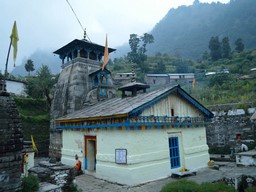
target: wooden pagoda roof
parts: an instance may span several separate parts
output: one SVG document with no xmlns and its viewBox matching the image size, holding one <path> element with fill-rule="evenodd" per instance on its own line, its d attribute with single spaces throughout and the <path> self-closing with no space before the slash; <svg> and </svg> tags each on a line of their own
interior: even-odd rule
<svg viewBox="0 0 256 192">
<path fill-rule="evenodd" d="M 55 51 L 53 53 L 60 55 L 64 54 L 75 48 L 79 47 L 80 48 L 85 48 L 89 49 L 88 48 L 100 51 L 104 53 L 104 51 L 105 47 L 101 45 L 96 44 L 88 41 L 89 40 L 84 39 L 80 40 L 76 39 L 72 41 L 66 45 Z M 110 53 L 116 50 L 117 49 L 109 48 L 108 47 L 108 52 Z"/>
<path fill-rule="evenodd" d="M 71 122 L 101 119 L 109 118 L 113 117 L 121 117 L 136 116 L 142 113 L 142 111 L 149 107 L 150 107 L 162 99 L 167 97 L 172 93 L 177 93 L 186 100 L 201 111 L 206 117 L 212 118 L 213 114 L 196 100 L 192 97 L 184 90 L 178 85 L 170 88 L 166 88 L 154 91 L 147 93 L 140 94 L 134 97 L 117 98 L 113 98 L 96 104 L 92 106 L 89 106 L 62 117 L 59 118 L 55 121 L 60 122 Z"/>
</svg>

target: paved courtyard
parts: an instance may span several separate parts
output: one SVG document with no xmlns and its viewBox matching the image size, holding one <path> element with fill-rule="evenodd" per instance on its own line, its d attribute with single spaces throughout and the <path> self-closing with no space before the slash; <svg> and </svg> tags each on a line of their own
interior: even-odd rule
<svg viewBox="0 0 256 192">
<path fill-rule="evenodd" d="M 105 181 L 100 179 L 98 179 L 93 176 L 84 174 L 80 176 L 76 177 L 75 182 L 80 190 L 84 192 L 100 192 L 104 191 L 107 192 L 159 192 L 162 188 L 166 184 L 177 180 L 178 179 L 169 177 L 164 179 L 158 180 L 135 186 L 131 186 L 122 185 Z M 243 175 L 248 175 L 256 177 L 256 167 L 245 167 L 243 166 L 237 167 L 234 162 L 219 162 L 220 168 L 218 170 L 210 168 L 205 168 L 198 171 L 196 175 L 184 177 L 185 179 L 192 180 L 199 183 L 216 181 L 222 179 L 223 177 L 232 178 L 237 178 Z"/>
</svg>

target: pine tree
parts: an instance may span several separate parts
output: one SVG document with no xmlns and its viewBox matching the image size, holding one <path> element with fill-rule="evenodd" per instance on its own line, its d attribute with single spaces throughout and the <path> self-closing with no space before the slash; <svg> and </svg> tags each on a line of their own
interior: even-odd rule
<svg viewBox="0 0 256 192">
<path fill-rule="evenodd" d="M 230 49 L 229 39 L 228 37 L 224 37 L 222 40 L 221 44 L 221 48 L 222 58 L 229 58 L 231 53 L 231 47 Z"/>
<path fill-rule="evenodd" d="M 217 36 L 215 37 L 211 37 L 210 41 L 209 42 L 210 55 L 212 60 L 215 61 L 221 58 L 221 45 L 219 41 L 219 37 Z"/>
</svg>

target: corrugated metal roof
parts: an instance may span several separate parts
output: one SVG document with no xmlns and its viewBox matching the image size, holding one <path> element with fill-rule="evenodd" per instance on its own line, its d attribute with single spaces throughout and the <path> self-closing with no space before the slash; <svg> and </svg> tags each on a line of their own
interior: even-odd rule
<svg viewBox="0 0 256 192">
<path fill-rule="evenodd" d="M 145 76 L 152 77 L 168 77 L 168 74 L 148 74 Z"/>
<path fill-rule="evenodd" d="M 142 107 L 150 102 L 152 102 L 161 96 L 166 94 L 167 93 L 178 90 L 179 89 L 181 94 L 186 94 L 185 98 L 205 114 L 210 117 L 214 116 L 213 115 L 213 114 L 189 95 L 178 85 L 179 86 L 177 86 L 161 89 L 154 91 L 148 93 L 140 94 L 134 97 L 117 98 L 113 98 L 96 104 L 92 106 L 85 107 L 84 109 L 79 110 L 67 115 L 57 119 L 56 121 L 60 121 L 59 122 L 63 121 L 72 120 L 101 118 L 105 118 L 113 116 L 127 116 L 132 112 L 141 110 Z"/>
<path fill-rule="evenodd" d="M 86 107 L 83 109 L 79 110 L 67 115 L 57 119 L 57 121 L 75 119 L 83 119 L 97 117 L 105 117 L 123 115 L 128 116 L 128 113 L 140 106 L 152 100 L 158 96 L 171 89 L 172 88 L 166 88 L 164 89 L 138 95 L 134 97 L 117 98 L 113 98 L 99 103 L 92 106 Z"/>
</svg>

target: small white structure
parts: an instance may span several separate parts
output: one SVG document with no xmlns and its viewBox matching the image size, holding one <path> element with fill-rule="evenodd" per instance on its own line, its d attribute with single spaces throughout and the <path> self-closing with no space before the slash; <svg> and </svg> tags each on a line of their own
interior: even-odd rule
<svg viewBox="0 0 256 192">
<path fill-rule="evenodd" d="M 33 167 L 34 167 L 34 157 L 35 153 L 33 149 L 27 149 L 29 148 L 25 149 L 24 153 L 23 154 L 22 169 L 22 175 L 24 176 L 28 176 L 28 170 Z"/>
<path fill-rule="evenodd" d="M 25 86 L 26 84 L 24 82 L 15 80 L 6 80 L 6 88 L 7 92 L 17 95 L 22 96 L 26 96 L 25 90 Z"/>
<path fill-rule="evenodd" d="M 125 97 L 124 91 L 133 91 L 134 97 L 114 98 L 99 103 L 74 112 L 56 120 L 57 128 L 63 130 L 62 163 L 72 166 L 75 165 L 74 155 L 77 154 L 83 162 L 83 170 L 98 177 L 110 181 L 130 185 L 136 185 L 142 183 L 167 177 L 173 173 L 178 172 L 183 168 L 190 170 L 196 170 L 207 166 L 209 160 L 208 147 L 206 141 L 206 132 L 205 128 L 213 114 L 193 98 L 179 86 L 173 87 L 136 95 L 136 92 L 144 86 L 138 83 L 130 83 L 129 86 L 119 88 Z"/>
<path fill-rule="evenodd" d="M 249 150 L 251 151 L 241 152 L 236 154 L 236 163 L 237 165 L 252 166 L 256 166 L 256 150 Z"/>
</svg>

